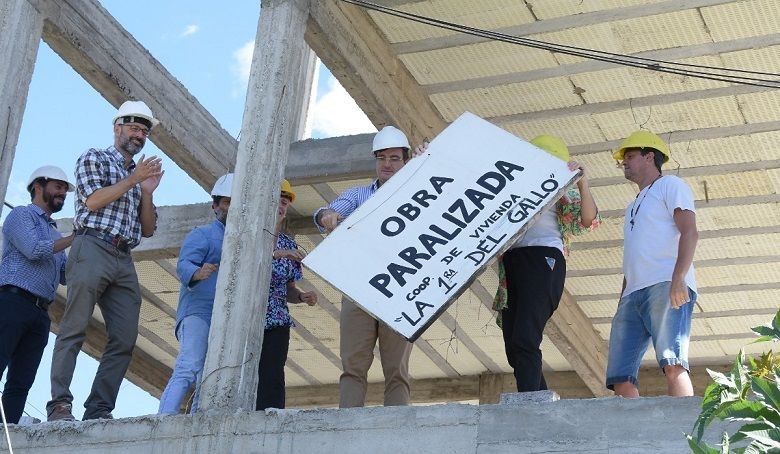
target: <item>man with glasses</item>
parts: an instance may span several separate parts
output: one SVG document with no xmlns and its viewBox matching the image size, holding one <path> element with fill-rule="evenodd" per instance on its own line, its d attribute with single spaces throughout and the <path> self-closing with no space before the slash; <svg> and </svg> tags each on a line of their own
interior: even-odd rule
<svg viewBox="0 0 780 454">
<path fill-rule="evenodd" d="M 367 373 L 374 359 L 373 350 L 378 338 L 380 355 L 385 381 L 384 406 L 408 405 L 410 398 L 410 385 L 408 365 L 412 344 L 358 307 L 354 302 L 345 298 L 342 304 L 340 326 L 340 350 L 343 372 L 340 378 L 340 408 L 364 406 L 367 389 Z M 315 223 L 321 231 L 333 231 L 341 222 L 374 194 L 380 186 L 386 182 L 405 165 L 409 158 L 410 146 L 404 133 L 392 126 L 386 126 L 374 136 L 372 149 L 376 162 L 376 179 L 371 185 L 349 188 L 326 207 L 318 209 L 314 214 Z"/>
<path fill-rule="evenodd" d="M 108 340 L 89 396 L 85 403 L 84 419 L 111 419 L 119 389 L 130 362 L 138 331 L 141 297 L 138 281 L 130 250 L 139 244 L 141 237 L 151 237 L 156 229 L 157 214 L 152 197 L 164 173 L 159 157 L 142 155 L 136 164 L 134 157 L 141 151 L 152 128 L 158 124 L 147 105 L 139 101 L 127 101 L 121 105 L 113 120 L 114 144 L 106 149 L 89 149 L 78 158 L 76 167 L 75 234 L 65 271 L 68 284 L 67 303 L 54 348 L 51 370 L 51 386 L 52 398 L 47 405 L 48 420 L 73 420 L 70 386 L 77 358 L 95 305 L 99 306 L 105 322 Z"/>
<path fill-rule="evenodd" d="M 625 211 L 624 235 L 623 286 L 616 314 L 613 318 L 610 337 L 606 384 L 617 395 L 625 397 L 638 397 L 638 372 L 642 358 L 652 340 L 657 361 L 665 374 L 668 394 L 672 396 L 693 396 L 693 390 L 689 374 L 688 351 L 692 314 L 697 295 L 694 270 L 692 262 L 698 238 L 692 191 L 683 180 L 675 176 L 662 176 L 661 167 L 670 157 L 669 148 L 658 136 L 648 131 L 637 131 L 629 136 L 612 156 L 622 163 L 625 177 L 638 185 L 640 191 Z"/>
</svg>

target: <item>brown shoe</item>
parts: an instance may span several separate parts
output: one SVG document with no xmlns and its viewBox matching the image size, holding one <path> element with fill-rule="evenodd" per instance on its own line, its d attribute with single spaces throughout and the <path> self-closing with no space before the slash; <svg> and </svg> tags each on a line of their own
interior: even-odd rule
<svg viewBox="0 0 780 454">
<path fill-rule="evenodd" d="M 72 405 L 68 403 L 56 403 L 48 413 L 47 421 L 75 421 L 75 418 L 72 413 Z"/>
</svg>

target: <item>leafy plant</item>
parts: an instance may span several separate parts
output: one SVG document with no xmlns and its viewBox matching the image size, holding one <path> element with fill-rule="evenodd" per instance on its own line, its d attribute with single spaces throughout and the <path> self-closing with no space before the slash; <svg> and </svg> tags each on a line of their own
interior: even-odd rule
<svg viewBox="0 0 780 454">
<path fill-rule="evenodd" d="M 731 369 L 727 374 L 707 370 L 713 381 L 707 388 L 702 403 L 702 410 L 693 427 L 694 435 L 686 434 L 690 448 L 695 454 L 719 454 L 731 452 L 748 454 L 759 453 L 780 453 L 780 389 L 778 385 L 778 375 L 780 375 L 780 359 L 771 350 L 756 358 L 746 357 L 741 349 Z M 715 419 L 744 424 L 733 434 L 723 433 L 719 450 L 702 441 L 705 430 Z M 780 341 L 780 309 L 773 319 L 771 326 L 760 326 L 751 329 L 761 337 L 754 342 Z"/>
</svg>

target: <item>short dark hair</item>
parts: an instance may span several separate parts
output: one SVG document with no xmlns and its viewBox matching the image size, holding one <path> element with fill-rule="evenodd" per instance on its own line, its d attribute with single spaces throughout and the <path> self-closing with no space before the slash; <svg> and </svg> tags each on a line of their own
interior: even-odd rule
<svg viewBox="0 0 780 454">
<path fill-rule="evenodd" d="M 219 204 L 221 199 L 225 197 L 226 196 L 218 196 L 214 195 L 216 196 L 212 196 L 213 202 L 213 204 Z"/>
<path fill-rule="evenodd" d="M 403 147 L 402 149 L 402 153 L 404 162 L 408 161 L 410 159 L 409 150 L 408 148 Z M 374 156 L 376 157 L 378 153 L 387 149 L 386 147 L 385 149 L 377 150 L 373 152 Z"/>
<path fill-rule="evenodd" d="M 644 147 L 640 149 L 640 154 L 643 156 L 651 152 L 654 154 L 654 163 L 659 172 L 662 173 L 662 166 L 664 162 L 664 154 L 654 148 Z"/>
<path fill-rule="evenodd" d="M 31 200 L 33 202 L 35 193 L 34 189 L 34 185 L 37 183 L 41 185 L 41 186 L 45 188 L 49 180 L 45 177 L 38 177 L 29 184 L 27 188 L 30 194 Z"/>
</svg>

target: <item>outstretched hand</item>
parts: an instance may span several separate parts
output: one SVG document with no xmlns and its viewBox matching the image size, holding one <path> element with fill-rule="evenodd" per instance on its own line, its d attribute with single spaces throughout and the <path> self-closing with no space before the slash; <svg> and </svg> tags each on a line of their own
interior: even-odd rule
<svg viewBox="0 0 780 454">
<path fill-rule="evenodd" d="M 343 220 L 345 218 L 339 214 L 335 211 L 330 209 L 326 209 L 321 213 L 320 218 L 320 224 L 329 232 L 333 231 Z"/>
<path fill-rule="evenodd" d="M 428 145 L 429 145 L 427 141 L 424 141 L 424 142 L 416 147 L 412 153 L 411 158 L 415 158 L 420 156 L 426 153 L 427 151 Z"/>
</svg>

